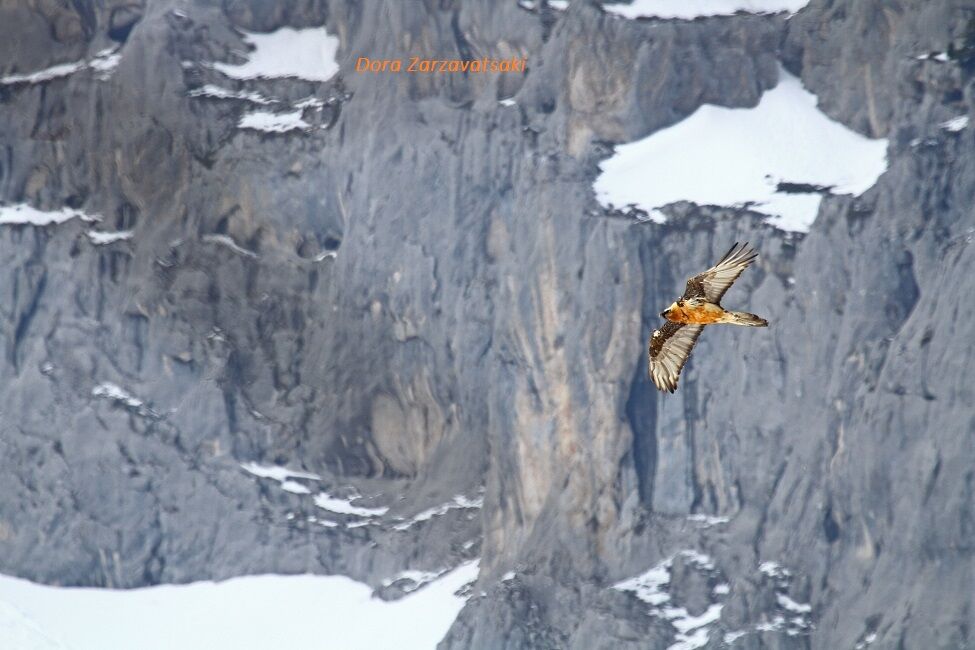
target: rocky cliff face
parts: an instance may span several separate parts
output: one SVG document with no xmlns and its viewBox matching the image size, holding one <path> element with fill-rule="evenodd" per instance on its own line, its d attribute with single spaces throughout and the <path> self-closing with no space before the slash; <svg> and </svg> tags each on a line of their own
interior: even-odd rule
<svg viewBox="0 0 975 650">
<path fill-rule="evenodd" d="M 0 226 L 0 571 L 46 582 L 124 587 L 262 572 L 341 572 L 376 585 L 404 568 L 437 571 L 480 556 L 481 578 L 443 647 L 620 648 L 670 647 L 964 647 L 971 646 L 975 461 L 972 375 L 975 163 L 973 131 L 940 126 L 973 110 L 974 7 L 964 2 L 812 2 L 794 17 L 741 15 L 685 21 L 626 21 L 580 0 L 563 12 L 547 4 L 322 2 L 160 3 L 18 3 L 0 8 L 0 74 L 9 78 L 70 61 L 88 62 L 72 75 L 0 84 L 0 201 L 101 215 L 102 222 Z M 784 234 L 747 210 L 676 204 L 666 224 L 638 223 L 597 206 L 590 186 L 609 147 L 675 123 L 705 103 L 747 108 L 777 82 L 780 61 L 816 93 L 826 114 L 869 136 L 889 138 L 889 171 L 863 197 L 827 197 L 809 235 Z M 774 324 L 766 331 L 707 331 L 675 395 L 658 395 L 646 381 L 644 339 L 688 276 L 714 261 L 734 240 L 751 240 L 763 255 L 728 295 Z M 231 60 L 244 47 L 238 32 L 323 25 L 340 39 L 338 75 L 324 82 L 289 79 L 230 81 L 206 62 Z M 526 56 L 530 70 L 524 76 L 356 74 L 355 58 L 404 56 Z M 208 83 L 297 107 L 309 128 L 278 134 L 237 128 L 254 99 L 200 97 Z M 261 478 L 273 464 L 316 475 Z M 346 506 L 323 511 L 311 494 L 320 490 Z M 132 232 L 129 238 L 100 244 L 91 232 Z M 96 64 L 109 51 L 120 57 L 107 75 Z"/>
</svg>

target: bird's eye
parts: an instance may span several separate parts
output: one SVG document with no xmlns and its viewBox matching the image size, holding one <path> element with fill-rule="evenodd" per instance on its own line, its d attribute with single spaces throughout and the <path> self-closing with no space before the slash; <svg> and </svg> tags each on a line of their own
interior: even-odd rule
<svg viewBox="0 0 975 650">
<path fill-rule="evenodd" d="M 683 307 L 684 306 L 684 302 L 685 301 L 681 300 L 677 302 L 679 307 Z"/>
</svg>

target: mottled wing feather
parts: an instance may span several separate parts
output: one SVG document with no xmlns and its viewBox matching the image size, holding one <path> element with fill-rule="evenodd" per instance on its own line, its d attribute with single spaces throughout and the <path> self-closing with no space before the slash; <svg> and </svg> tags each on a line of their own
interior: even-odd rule
<svg viewBox="0 0 975 650">
<path fill-rule="evenodd" d="M 668 321 L 651 335 L 648 347 L 649 375 L 653 382 L 659 390 L 672 392 L 676 390 L 680 373 L 688 358 L 701 332 L 705 326 L 700 325 L 677 323 Z"/>
<path fill-rule="evenodd" d="M 705 272 L 691 278 L 687 282 L 683 300 L 702 296 L 709 302 L 717 304 L 726 292 L 745 269 L 758 257 L 758 253 L 749 247 L 747 243 L 740 245 L 736 242 L 721 260 Z"/>
<path fill-rule="evenodd" d="M 691 278 L 687 281 L 685 291 L 682 297 L 685 300 L 702 297 L 706 299 L 706 294 L 704 286 L 701 281 L 702 274 Z"/>
</svg>

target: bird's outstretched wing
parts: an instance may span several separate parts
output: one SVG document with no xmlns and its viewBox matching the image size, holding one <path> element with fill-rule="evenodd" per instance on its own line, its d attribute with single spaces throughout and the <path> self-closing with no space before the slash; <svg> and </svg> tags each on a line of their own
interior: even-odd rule
<svg viewBox="0 0 975 650">
<path fill-rule="evenodd" d="M 648 346 L 649 375 L 653 382 L 659 390 L 672 392 L 676 390 L 680 373 L 688 358 L 702 330 L 705 325 L 686 324 L 667 321 L 651 335 Z"/>
<path fill-rule="evenodd" d="M 720 261 L 706 271 L 689 279 L 687 282 L 683 299 L 702 297 L 709 302 L 717 304 L 724 294 L 747 267 L 758 257 L 758 253 L 749 247 L 747 242 L 741 246 L 736 242 Z"/>
</svg>

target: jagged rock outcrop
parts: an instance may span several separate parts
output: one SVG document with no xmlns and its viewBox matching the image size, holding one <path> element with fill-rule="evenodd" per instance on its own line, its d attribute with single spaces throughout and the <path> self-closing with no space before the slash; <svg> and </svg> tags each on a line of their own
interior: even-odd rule
<svg viewBox="0 0 975 650">
<path fill-rule="evenodd" d="M 668 648 L 679 635 L 705 629 L 708 647 L 965 647 L 971 643 L 972 528 L 972 304 L 975 174 L 973 129 L 945 130 L 941 123 L 973 112 L 971 7 L 962 2 L 813 1 L 796 16 L 738 16 L 681 21 L 625 21 L 579 0 L 563 13 L 544 3 L 529 11 L 517 4 L 325 2 L 146 3 L 26 3 L 0 9 L 0 75 L 22 74 L 118 48 L 119 65 L 106 80 L 92 67 L 48 82 L 0 84 L 0 201 L 103 215 L 103 222 L 0 228 L 0 571 L 42 581 L 124 587 L 271 571 L 343 572 L 376 585 L 405 568 L 436 570 L 481 555 L 481 579 L 443 647 Z M 827 197 L 808 235 L 783 234 L 747 210 L 674 204 L 666 224 L 638 223 L 597 206 L 590 186 L 610 146 L 677 122 L 705 103 L 749 108 L 777 81 L 780 61 L 819 96 L 822 110 L 864 135 L 889 138 L 889 171 L 863 197 Z M 735 240 L 751 240 L 763 255 L 728 297 L 773 322 L 767 332 L 708 328 L 675 395 L 657 395 L 645 378 L 644 339 L 688 276 L 713 261 Z M 229 81 L 205 62 L 232 60 L 242 44 L 236 31 L 323 25 L 340 39 L 340 74 L 326 82 L 285 79 Z M 529 57 L 525 76 L 356 74 L 355 58 L 405 55 Z M 267 135 L 237 128 L 248 101 L 192 96 L 210 83 L 295 104 L 310 96 L 323 106 L 302 111 L 307 131 Z M 321 479 L 298 479 L 383 514 L 326 525 L 310 496 L 241 469 L 250 461 L 302 469 Z M 614 585 L 655 567 L 667 579 L 653 587 L 684 614 L 659 612 Z M 92 229 L 132 232 L 132 238 L 98 246 L 85 234 Z M 695 628 L 680 623 L 717 605 L 721 616 Z"/>
</svg>

